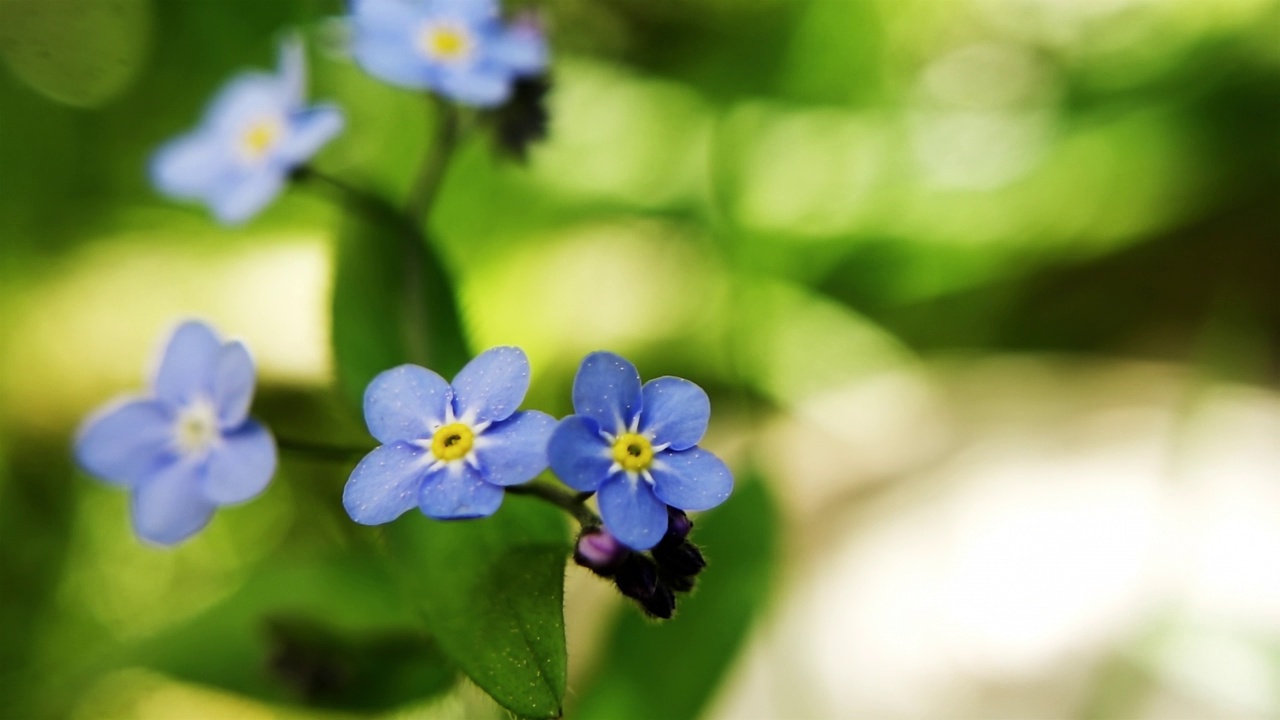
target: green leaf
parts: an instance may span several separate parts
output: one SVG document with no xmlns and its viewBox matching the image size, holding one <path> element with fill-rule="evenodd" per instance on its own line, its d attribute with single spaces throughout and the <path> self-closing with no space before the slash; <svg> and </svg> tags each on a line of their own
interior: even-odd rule
<svg viewBox="0 0 1280 720">
<path fill-rule="evenodd" d="M 124 90 L 142 68 L 151 44 L 151 4 L 145 0 L 42 0 L 38 2 L 0 2 L 0 53 L 15 73 L 32 87 L 55 100 L 72 105 L 90 107 L 101 105 Z"/>
<path fill-rule="evenodd" d="M 261 567 L 239 591 L 193 619 L 171 628 L 112 659 L 111 665 L 140 665 L 186 681 L 212 686 L 271 702 L 293 703 L 363 711 L 386 710 L 442 693 L 453 685 L 456 674 L 434 640 L 423 631 L 420 621 L 385 568 L 365 557 L 348 557 L 302 564 L 272 564 Z"/>
<path fill-rule="evenodd" d="M 426 238 L 393 207 L 371 196 L 361 195 L 350 203 L 349 223 L 338 244 L 334 285 L 332 334 L 339 382 L 349 399 L 360 406 L 367 383 L 381 371 L 410 362 L 431 368 L 449 378 L 466 362 L 468 355 L 451 279 Z"/>
<path fill-rule="evenodd" d="M 508 495 L 500 511 L 488 519 L 440 523 L 412 512 L 388 527 L 387 538 L 391 555 L 419 601 L 428 623 L 448 657 L 501 705 L 526 718 L 560 717 L 566 684 L 567 655 L 563 616 L 564 567 L 569 548 L 564 519 L 558 510 L 532 499 Z"/>
<path fill-rule="evenodd" d="M 586 688 L 574 716 L 582 719 L 605 718 L 612 720 L 663 718 L 667 720 L 696 717 L 706 705 L 744 641 L 755 617 L 768 597 L 777 537 L 777 519 L 774 505 L 762 481 L 747 478 L 725 505 L 700 519 L 691 537 L 704 551 L 708 563 L 693 594 L 678 597 L 676 617 L 663 623 L 647 622 L 634 607 L 624 607 L 614 623 L 606 641 L 604 662 Z"/>
<path fill-rule="evenodd" d="M 76 477 L 69 466 L 64 444 L 53 445 L 16 433 L 0 441 L 0 544 L 22 551 L 0 553 L 0 621 L 0 681 L 0 692 L 6 713 L 15 717 L 40 715 L 35 708 L 65 710 L 60 706 L 40 702 L 40 693 L 47 678 L 46 667 L 37 661 L 42 633 L 47 633 L 52 609 L 58 606 L 58 595 L 73 536 L 76 502 Z"/>
</svg>

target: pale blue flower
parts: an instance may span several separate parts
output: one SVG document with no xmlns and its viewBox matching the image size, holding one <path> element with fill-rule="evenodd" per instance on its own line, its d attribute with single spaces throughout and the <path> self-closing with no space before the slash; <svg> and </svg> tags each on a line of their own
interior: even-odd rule
<svg viewBox="0 0 1280 720">
<path fill-rule="evenodd" d="M 238 341 L 223 342 L 207 324 L 190 320 L 178 327 L 167 343 L 149 396 L 119 400 L 92 416 L 80 429 L 75 445 L 76 460 L 87 472 L 130 491 L 132 523 L 138 537 L 167 546 L 183 540 L 205 527 L 218 506 L 247 501 L 264 491 L 276 468 L 276 444 L 266 427 L 248 417 L 255 381 L 255 367 L 247 348 Z"/>
<path fill-rule="evenodd" d="M 527 391 L 530 379 L 529 361 L 523 351 L 515 347 L 497 347 L 478 355 L 459 372 L 451 385 L 435 372 L 415 365 L 402 365 L 377 375 L 364 392 L 364 415 L 370 432 L 382 445 L 367 455 L 354 470 L 344 491 L 344 506 L 353 520 L 367 526 L 389 522 L 413 507 L 436 519 L 476 518 L 494 514 L 504 499 L 504 487 L 528 482 L 547 467 L 546 444 L 556 420 L 539 411 L 516 412 Z"/>
<path fill-rule="evenodd" d="M 282 43 L 279 73 L 250 72 L 241 74 L 224 87 L 209 106 L 199 128 L 164 145 L 152 158 L 150 169 L 152 182 L 161 193 L 174 198 L 200 200 L 209 206 L 218 220 L 227 224 L 241 223 L 256 214 L 280 193 L 291 171 L 311 158 L 344 127 L 344 116 L 334 105 L 305 105 L 305 53 L 300 41 L 295 38 Z"/>
<path fill-rule="evenodd" d="M 693 382 L 673 377 L 661 377 L 641 385 L 639 374 L 630 362 L 612 353 L 596 352 L 584 358 L 573 384 L 574 414 L 559 422 L 548 444 L 550 468 L 569 486 L 583 492 L 598 492 L 598 503 L 603 522 L 610 532 L 633 550 L 646 550 L 657 544 L 668 531 L 668 507 L 689 511 L 707 510 L 722 503 L 733 490 L 733 476 L 725 464 L 712 453 L 697 447 L 709 423 L 710 403 L 706 393 Z"/>
<path fill-rule="evenodd" d="M 503 23 L 495 0 L 353 0 L 350 15 L 354 58 L 367 72 L 389 83 L 405 87 L 430 90 L 464 104 L 481 107 L 497 106 L 509 98 L 515 79 L 540 73 L 547 68 L 548 54 L 544 35 L 534 22 Z"/>
</svg>

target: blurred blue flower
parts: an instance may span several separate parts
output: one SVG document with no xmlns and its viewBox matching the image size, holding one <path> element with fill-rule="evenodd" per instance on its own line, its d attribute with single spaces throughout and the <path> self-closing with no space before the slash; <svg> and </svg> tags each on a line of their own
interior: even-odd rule
<svg viewBox="0 0 1280 720">
<path fill-rule="evenodd" d="M 500 105 L 510 97 L 515 79 L 540 73 L 547 67 L 548 53 L 543 32 L 533 20 L 503 25 L 496 0 L 353 0 L 351 15 L 354 59 L 369 73 L 389 83 L 411 88 L 431 90 L 466 105 L 485 107 Z"/>
<path fill-rule="evenodd" d="M 174 198 L 199 200 L 209 205 L 218 221 L 229 225 L 250 219 L 279 194 L 292 170 L 309 159 L 342 130 L 345 121 L 340 110 L 330 105 L 305 106 L 305 55 L 301 41 L 293 37 L 282 44 L 279 74 L 252 72 L 239 75 L 221 90 L 208 108 L 199 128 L 164 145 L 153 156 L 150 167 L 151 180 L 160 192 Z"/>
<path fill-rule="evenodd" d="M 222 342 L 211 327 L 197 320 L 180 324 L 167 343 L 149 397 L 123 399 L 97 412 L 81 426 L 75 445 L 76 460 L 87 472 L 128 489 L 132 495 L 131 511 L 134 530 L 140 538 L 167 546 L 183 540 L 205 527 L 218 506 L 246 501 L 260 494 L 268 485 L 276 466 L 276 444 L 266 427 L 248 417 L 255 381 L 255 367 L 247 348 L 238 341 Z"/>
<path fill-rule="evenodd" d="M 365 391 L 364 412 L 369 431 L 382 445 L 365 457 L 353 471 L 344 491 L 344 507 L 355 522 L 371 525 L 389 522 L 415 506 L 428 516 L 442 520 L 491 516 L 503 502 L 504 487 L 525 483 L 547 468 L 546 442 L 556 422 L 550 415 L 535 411 L 516 412 L 528 389 L 530 372 L 527 356 L 517 347 L 497 347 L 478 355 L 459 372 L 451 385 L 436 373 L 416 365 L 402 365 L 377 375 Z"/>
<path fill-rule="evenodd" d="M 657 544 L 668 530 L 668 507 L 692 511 L 706 510 L 721 504 L 733 490 L 733 478 L 727 466 L 713 454 L 697 447 L 707 428 L 711 407 L 706 393 L 694 383 L 676 377 L 661 377 L 641 385 L 639 374 L 630 362 L 612 353 L 596 352 L 585 357 L 573 383 L 574 414 L 562 420 L 553 432 L 547 449 L 551 469 L 568 485 L 582 492 L 596 491 L 602 520 L 613 535 L 634 550 L 646 550 Z"/>
</svg>

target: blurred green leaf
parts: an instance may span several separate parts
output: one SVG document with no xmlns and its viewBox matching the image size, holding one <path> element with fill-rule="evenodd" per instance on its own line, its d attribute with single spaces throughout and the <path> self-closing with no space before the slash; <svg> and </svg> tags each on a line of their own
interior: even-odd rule
<svg viewBox="0 0 1280 720">
<path fill-rule="evenodd" d="M 388 631 L 358 635 L 336 631 L 321 620 L 292 616 L 268 618 L 271 649 L 269 660 L 272 674 L 290 688 L 293 694 L 309 704 L 351 710 L 384 710 L 442 693 L 453 687 L 457 674 L 433 639 L 422 631 Z"/>
<path fill-rule="evenodd" d="M 508 496 L 501 510 L 492 517 L 476 521 L 438 522 L 412 512 L 388 528 L 389 547 L 445 653 L 478 685 L 503 706 L 523 717 L 560 717 L 566 684 L 567 655 L 563 616 L 564 566 L 569 549 L 564 520 L 558 510 L 529 498 Z"/>
<path fill-rule="evenodd" d="M 347 395 L 359 408 L 366 385 L 377 373 L 407 362 L 424 365 L 448 377 L 460 369 L 468 357 L 451 281 L 438 256 L 430 250 L 426 238 L 391 205 L 370 196 L 352 198 L 349 225 L 339 240 L 333 298 L 333 341 L 339 383 Z"/>
<path fill-rule="evenodd" d="M 0 544 L 21 551 L 0 553 L 0 649 L 0 696 L 5 699 L 5 712 L 18 717 L 36 713 L 26 706 L 38 696 L 36 685 L 43 678 L 33 677 L 31 659 L 38 650 L 42 632 L 47 630 L 48 610 L 55 602 L 66 560 L 74 513 L 76 476 L 71 470 L 63 448 L 25 438 L 14 438 L 13 446 L 6 448 L 0 443 Z"/>
<path fill-rule="evenodd" d="M 756 615 L 765 603 L 773 574 L 773 561 L 777 539 L 777 514 L 771 498 L 761 480 L 748 478 L 721 509 L 714 511 L 698 522 L 691 539 L 702 547 L 709 563 L 692 595 L 678 598 L 675 618 L 660 624 L 647 621 L 633 607 L 623 607 L 604 643 L 605 660 L 583 693 L 576 716 L 585 720 L 608 718 L 612 720 L 663 718 L 667 720 L 695 717 L 703 710 L 742 645 Z"/>
<path fill-rule="evenodd" d="M 38 2 L 0 2 L 0 53 L 18 76 L 38 91 L 60 102 L 78 106 L 96 106 L 112 98 L 127 86 L 142 67 L 150 46 L 151 6 L 147 0 L 42 0 Z"/>
<path fill-rule="evenodd" d="M 424 633 L 419 620 L 384 567 L 364 556 L 299 564 L 270 564 L 261 568 L 238 592 L 195 618 L 163 632 L 131 650 L 112 664 L 140 665 L 182 680 L 217 687 L 271 702 L 289 702 L 365 711 L 385 710 L 442 693 L 453 685 L 454 672 L 434 641 Z"/>
</svg>

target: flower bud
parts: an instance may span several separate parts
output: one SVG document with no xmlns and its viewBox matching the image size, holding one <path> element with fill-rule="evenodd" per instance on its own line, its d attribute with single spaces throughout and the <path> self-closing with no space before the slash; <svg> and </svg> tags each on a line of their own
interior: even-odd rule
<svg viewBox="0 0 1280 720">
<path fill-rule="evenodd" d="M 661 580 L 675 592 L 687 593 L 693 589 L 695 584 L 695 578 L 692 576 L 674 575 L 667 573 L 661 573 Z"/>
<path fill-rule="evenodd" d="M 574 558 L 576 563 L 603 577 L 611 577 L 632 552 L 604 528 L 587 528 L 581 533 L 576 544 Z"/>
<path fill-rule="evenodd" d="M 673 614 L 675 607 L 675 597 L 671 589 L 663 583 L 658 583 L 650 597 L 639 602 L 646 613 L 652 617 L 662 619 L 669 619 Z"/>
<path fill-rule="evenodd" d="M 653 562 L 641 554 L 631 553 L 626 557 L 618 568 L 614 580 L 616 585 L 623 594 L 637 600 L 643 601 L 653 596 L 657 585 L 657 569 Z"/>
<path fill-rule="evenodd" d="M 687 537 L 692 529 L 693 523 L 684 511 L 668 506 L 668 527 L 665 539 L 683 540 Z"/>
<path fill-rule="evenodd" d="M 652 553 L 655 560 L 665 573 L 673 575 L 689 577 L 696 576 L 705 568 L 706 562 L 697 546 L 688 541 L 674 542 L 665 539 L 652 549 Z"/>
</svg>

